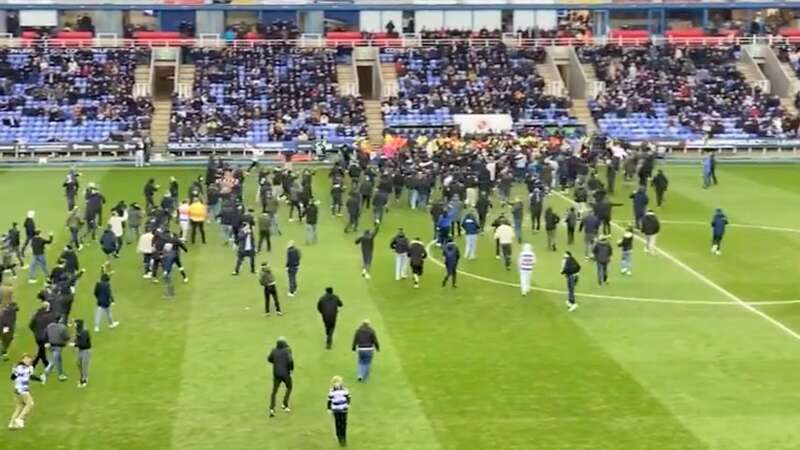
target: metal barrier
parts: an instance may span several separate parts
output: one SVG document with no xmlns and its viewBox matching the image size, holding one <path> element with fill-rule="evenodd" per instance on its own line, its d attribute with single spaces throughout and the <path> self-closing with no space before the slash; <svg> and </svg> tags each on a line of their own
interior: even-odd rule
<svg viewBox="0 0 800 450">
<path fill-rule="evenodd" d="M 546 84 L 544 91 L 546 95 L 557 97 L 567 96 L 568 92 L 563 82 L 561 81 L 554 81 Z"/>
<path fill-rule="evenodd" d="M 192 94 L 190 85 L 185 83 L 177 83 L 176 86 L 176 94 L 177 92 L 179 98 L 191 98 Z"/>
<path fill-rule="evenodd" d="M 150 97 L 150 86 L 145 83 L 136 83 L 133 87 L 133 93 L 134 97 Z"/>
<path fill-rule="evenodd" d="M 97 33 L 94 38 L 94 45 L 100 47 L 117 47 L 119 44 L 118 35 L 115 33 Z"/>
<path fill-rule="evenodd" d="M 339 84 L 338 88 L 340 95 L 347 96 L 354 96 L 358 95 L 358 88 L 354 81 L 349 83 L 345 83 Z"/>
<path fill-rule="evenodd" d="M 397 83 L 385 83 L 382 87 L 382 98 L 397 97 L 399 89 Z"/>
<path fill-rule="evenodd" d="M 300 47 L 323 47 L 325 42 L 324 37 L 320 34 L 302 34 L 299 43 Z M 285 44 L 292 41 L 279 41 Z"/>
</svg>

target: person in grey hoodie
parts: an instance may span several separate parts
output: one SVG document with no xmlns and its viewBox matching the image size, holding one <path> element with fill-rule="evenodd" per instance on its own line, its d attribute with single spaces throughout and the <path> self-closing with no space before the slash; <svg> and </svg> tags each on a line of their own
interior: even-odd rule
<svg viewBox="0 0 800 450">
<path fill-rule="evenodd" d="M 612 247 L 606 236 L 601 236 L 593 246 L 593 254 L 597 267 L 597 273 L 598 285 L 602 286 L 602 285 L 607 284 L 608 274 L 608 267 L 613 251 Z"/>
<path fill-rule="evenodd" d="M 70 343 L 70 334 L 63 318 L 55 322 L 50 323 L 46 328 L 46 332 L 47 340 L 49 344 L 51 353 L 51 359 L 49 365 L 46 367 L 42 376 L 42 382 L 44 383 L 47 377 L 52 371 L 54 367 L 58 373 L 58 377 L 59 381 L 65 381 L 67 377 L 64 372 L 63 365 L 62 352 L 64 347 Z"/>
<path fill-rule="evenodd" d="M 126 242 L 127 244 L 131 244 L 133 242 L 138 242 L 140 235 L 140 230 L 142 218 L 142 211 L 138 203 L 134 202 L 127 208 L 127 224 L 128 238 Z"/>
</svg>

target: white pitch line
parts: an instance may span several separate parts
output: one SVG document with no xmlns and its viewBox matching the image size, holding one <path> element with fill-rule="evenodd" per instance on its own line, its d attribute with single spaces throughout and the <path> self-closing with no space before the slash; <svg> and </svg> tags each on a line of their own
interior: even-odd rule
<svg viewBox="0 0 800 450">
<path fill-rule="evenodd" d="M 690 300 L 637 297 L 619 296 L 576 292 L 576 296 L 581 297 L 608 300 L 625 301 L 643 303 L 672 304 L 701 305 L 739 306 L 735 303 L 726 301 Z M 498 285 L 519 288 L 519 284 L 486 277 L 462 270 L 458 270 L 458 274 L 482 281 Z M 800 300 L 789 300 L 785 301 L 754 301 L 746 303 L 756 305 L 778 305 L 795 304 L 800 303 Z M 531 290 L 553 294 L 566 295 L 566 291 L 535 286 L 531 286 Z M 435 264 L 440 267 L 444 267 L 443 263 L 431 255 L 430 251 L 435 241 L 428 244 L 429 259 Z"/>
<path fill-rule="evenodd" d="M 650 298 L 632 297 L 585 293 L 576 292 L 576 296 L 589 298 L 624 301 L 647 303 L 678 304 L 698 304 L 711 305 L 734 306 L 736 305 L 726 301 L 688 300 L 670 299 Z M 519 284 L 486 277 L 461 270 L 457 270 L 459 274 L 472 278 L 499 285 L 520 288 Z M 566 295 L 566 291 L 541 287 L 531 286 L 531 290 L 548 293 Z M 441 267 L 445 267 L 443 263 L 431 255 L 430 250 L 434 242 L 428 244 L 428 249 L 429 257 L 433 263 Z"/>
<path fill-rule="evenodd" d="M 655 247 L 656 251 L 661 254 L 676 265 L 693 275 L 704 283 L 721 293 L 726 297 L 746 310 L 760 317 L 800 342 L 800 334 L 776 319 L 751 305 L 691 267 L 666 251 L 659 247 Z M 560 193 L 555 192 L 555 194 L 571 204 L 575 204 L 572 200 Z M 610 223 L 619 230 L 623 231 L 626 229 L 614 222 Z M 645 242 L 642 237 L 635 235 L 636 239 L 641 242 Z"/>
<path fill-rule="evenodd" d="M 800 229 L 794 228 L 780 227 L 760 225 L 742 224 L 728 224 L 729 227 L 753 229 L 757 229 L 771 231 L 775 231 L 795 233 L 800 233 Z M 661 220 L 660 223 L 683 225 L 693 225 L 710 226 L 710 222 L 692 221 L 668 220 Z"/>
</svg>

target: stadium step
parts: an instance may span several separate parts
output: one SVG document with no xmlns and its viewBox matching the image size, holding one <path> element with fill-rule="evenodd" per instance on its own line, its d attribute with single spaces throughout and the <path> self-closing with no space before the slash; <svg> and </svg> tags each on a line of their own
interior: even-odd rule
<svg viewBox="0 0 800 450">
<path fill-rule="evenodd" d="M 195 65 L 183 64 L 179 66 L 178 81 L 177 79 L 178 87 L 178 92 L 184 97 L 189 98 L 193 95 L 195 76 Z"/>
<path fill-rule="evenodd" d="M 150 95 L 152 91 L 152 82 L 150 76 L 150 66 L 146 64 L 136 66 L 134 74 L 134 81 L 135 85 L 140 86 L 147 86 L 146 94 Z"/>
<path fill-rule="evenodd" d="M 782 108 L 790 115 L 798 115 L 798 110 L 794 102 L 794 98 L 788 98 L 784 97 L 780 99 Z"/>
<path fill-rule="evenodd" d="M 547 63 L 537 64 L 536 69 L 538 73 L 545 81 L 545 92 L 554 95 L 564 95 L 564 91 L 565 85 L 555 65 L 549 62 Z"/>
<path fill-rule="evenodd" d="M 581 64 L 581 66 L 583 70 L 586 77 L 586 82 L 598 81 L 597 75 L 595 70 L 592 64 Z"/>
<path fill-rule="evenodd" d="M 383 143 L 383 132 L 385 125 L 381 113 L 381 103 L 377 100 L 364 100 L 365 114 L 367 118 L 367 129 L 369 141 L 373 148 L 377 148 Z"/>
<path fill-rule="evenodd" d="M 395 96 L 398 91 L 397 74 L 395 65 L 392 63 L 381 63 L 381 70 L 383 78 L 383 88 L 382 97 L 386 97 Z"/>
<path fill-rule="evenodd" d="M 358 92 L 357 85 L 352 64 L 339 64 L 337 67 L 337 81 L 339 88 L 340 94 L 345 95 L 356 95 Z"/>
<path fill-rule="evenodd" d="M 155 151 L 158 152 L 164 149 L 167 143 L 170 129 L 170 121 L 172 106 L 172 102 L 168 100 L 166 101 L 157 101 L 153 103 L 154 108 L 151 125 L 151 135 L 153 142 Z"/>
<path fill-rule="evenodd" d="M 587 135 L 597 131 L 597 128 L 592 118 L 590 109 L 586 100 L 574 99 L 572 108 L 570 110 L 570 115 L 577 118 L 579 123 L 585 124 Z"/>
</svg>

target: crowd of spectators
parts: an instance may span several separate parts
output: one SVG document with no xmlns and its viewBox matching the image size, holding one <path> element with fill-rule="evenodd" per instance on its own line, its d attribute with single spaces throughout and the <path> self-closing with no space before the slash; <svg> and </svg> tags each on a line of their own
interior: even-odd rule
<svg viewBox="0 0 800 450">
<path fill-rule="evenodd" d="M 225 41 L 229 41 L 247 39 L 289 40 L 297 39 L 300 34 L 299 30 L 295 22 L 284 20 L 275 20 L 269 26 L 262 23 L 250 24 L 243 23 L 231 25 L 227 27 L 223 35 Z"/>
<path fill-rule="evenodd" d="M 100 142 L 129 135 L 137 135 L 150 127 L 152 104 L 148 98 L 135 98 L 133 92 L 135 68 L 139 60 L 150 55 L 147 49 L 105 49 L 101 48 L 83 49 L 32 48 L 0 48 L 0 142 Z"/>
<path fill-rule="evenodd" d="M 740 49 L 735 46 L 697 47 L 652 46 L 622 47 L 609 45 L 602 47 L 583 47 L 578 49 L 581 62 L 593 64 L 598 78 L 606 83 L 605 90 L 589 103 L 592 114 L 602 130 L 617 138 L 657 137 L 666 138 L 692 138 L 707 137 L 735 138 L 779 136 L 787 131 L 788 122 L 783 120 L 784 113 L 778 97 L 763 92 L 748 84 L 736 67 Z"/>
<path fill-rule="evenodd" d="M 569 98 L 546 95 L 544 91 L 545 81 L 536 71 L 536 64 L 544 61 L 546 54 L 543 47 L 508 48 L 502 43 L 472 47 L 463 42 L 451 45 L 442 45 L 395 52 L 394 56 L 399 88 L 398 95 L 383 102 L 383 114 L 389 125 L 404 122 L 407 117 L 421 117 L 435 125 L 448 124 L 451 114 L 484 114 L 509 113 L 515 121 L 537 120 L 548 121 L 568 120 Z"/>
<path fill-rule="evenodd" d="M 199 48 L 190 50 L 190 57 L 196 67 L 194 89 L 192 98 L 174 98 L 169 139 L 174 142 L 244 142 L 289 141 L 325 138 L 333 142 L 366 135 L 366 121 L 364 105 L 360 97 L 338 95 L 335 50 L 297 48 L 288 46 L 263 46 L 251 48 Z"/>
</svg>

